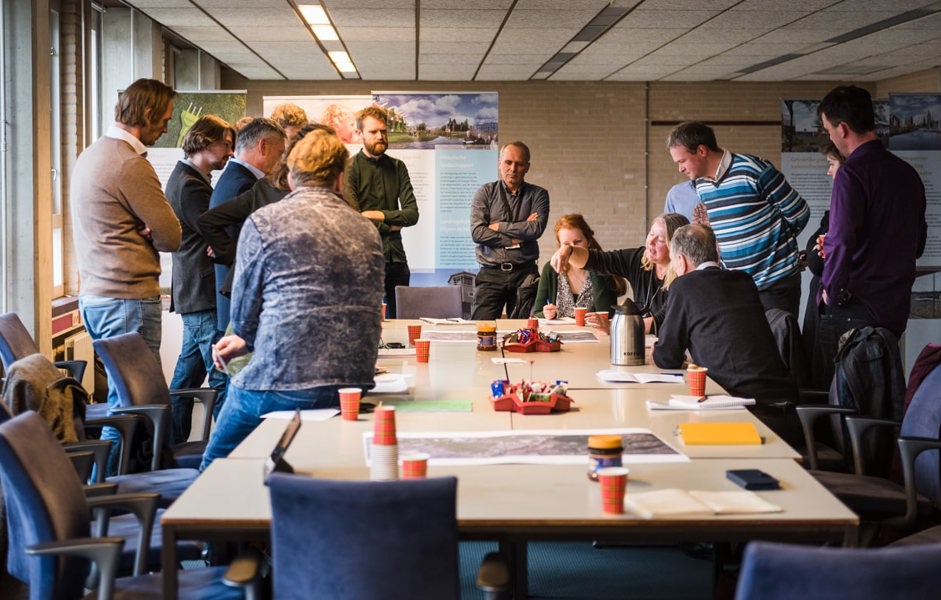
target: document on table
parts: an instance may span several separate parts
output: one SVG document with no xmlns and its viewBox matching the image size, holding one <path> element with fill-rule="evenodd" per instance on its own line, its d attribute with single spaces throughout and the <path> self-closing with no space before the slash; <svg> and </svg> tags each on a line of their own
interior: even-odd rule
<svg viewBox="0 0 941 600">
<path fill-rule="evenodd" d="M 392 373 L 385 373 L 387 374 L 376 375 L 374 379 L 376 386 L 368 392 L 371 394 L 382 393 L 402 393 L 408 391 L 408 384 L 405 375 Z"/>
<path fill-rule="evenodd" d="M 440 318 L 420 317 L 420 321 L 434 325 L 448 325 L 471 324 L 475 324 L 475 321 L 463 319 L 459 317 L 451 318 Z"/>
<path fill-rule="evenodd" d="M 688 395 L 673 395 L 666 403 L 650 400 L 646 402 L 648 410 L 692 410 L 696 411 L 711 410 L 743 410 L 746 406 L 755 405 L 755 400 L 751 398 L 742 398 L 725 395 L 716 395 L 708 396 L 701 402 L 699 397 Z"/>
<path fill-rule="evenodd" d="M 380 348 L 378 351 L 378 358 L 407 357 L 416 355 L 416 351 L 414 347 L 409 348 Z"/>
<path fill-rule="evenodd" d="M 339 409 L 330 408 L 328 409 L 309 409 L 300 411 L 302 421 L 311 422 L 318 422 L 325 421 L 340 413 Z M 281 411 L 275 411 L 267 413 L 261 416 L 262 419 L 268 418 L 281 419 L 289 419 L 293 418 L 295 414 L 295 410 L 283 410 Z"/>
<path fill-rule="evenodd" d="M 613 369 L 607 369 L 596 372 L 596 375 L 605 382 L 626 382 L 649 383 L 653 382 L 662 383 L 683 383 L 683 375 L 679 373 L 644 373 L 620 371 Z"/>
<path fill-rule="evenodd" d="M 688 491 L 674 488 L 646 492 L 634 493 L 629 490 L 626 499 L 626 506 L 634 513 L 646 519 L 657 517 L 675 517 L 738 514 L 755 514 L 781 512 L 781 507 L 768 502 L 753 492 L 745 490 L 727 491 L 708 491 L 692 490 Z"/>
</svg>

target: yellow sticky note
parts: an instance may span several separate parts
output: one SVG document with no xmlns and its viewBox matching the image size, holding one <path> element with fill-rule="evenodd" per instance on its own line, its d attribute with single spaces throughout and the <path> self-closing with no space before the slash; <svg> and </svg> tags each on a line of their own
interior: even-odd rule
<svg viewBox="0 0 941 600">
<path fill-rule="evenodd" d="M 679 423 L 678 429 L 684 443 L 688 445 L 760 445 L 762 441 L 754 424 L 750 422 L 696 422 L 694 423 Z"/>
</svg>

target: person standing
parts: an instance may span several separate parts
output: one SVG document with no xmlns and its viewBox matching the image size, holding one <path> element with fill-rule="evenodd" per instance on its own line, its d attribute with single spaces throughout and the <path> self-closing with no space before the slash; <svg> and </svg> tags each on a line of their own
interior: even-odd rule
<svg viewBox="0 0 941 600">
<path fill-rule="evenodd" d="M 498 167 L 501 179 L 483 185 L 474 195 L 471 208 L 471 237 L 477 245 L 476 254 L 480 269 L 476 277 L 474 306 L 472 320 L 491 320 L 500 318 L 506 306 L 507 317 L 513 317 L 516 311 L 518 289 L 528 276 L 538 276 L 537 260 L 539 255 L 538 241 L 547 226 L 550 207 L 549 193 L 545 189 L 524 181 L 530 166 L 530 150 L 522 141 L 516 141 L 505 145 L 501 150 Z"/>
<path fill-rule="evenodd" d="M 372 389 L 381 330 L 380 303 L 382 292 L 374 283 L 383 275 L 383 247 L 375 227 L 352 209 L 339 194 L 348 152 L 337 136 L 317 129 L 297 143 L 288 158 L 292 194 L 251 214 L 244 223 L 237 250 L 232 301 L 233 335 L 224 336 L 217 344 L 219 368 L 233 358 L 255 351 L 249 363 L 232 378 L 228 397 L 199 467 L 204 470 L 214 459 L 227 456 L 261 421 L 261 415 L 271 411 L 339 407 L 338 388 L 351 386 Z"/>
<path fill-rule="evenodd" d="M 278 165 L 285 148 L 285 137 L 283 129 L 271 119 L 263 118 L 253 118 L 241 128 L 237 130 L 235 157 L 229 160 L 210 197 L 209 208 L 214 208 L 230 200 L 250 188 L 260 179 L 264 177 Z M 217 306 L 217 328 L 219 332 L 224 332 L 229 322 L 229 297 L 220 293 L 226 281 L 231 264 L 215 258 L 215 283 Z"/>
<path fill-rule="evenodd" d="M 211 171 L 223 169 L 232 154 L 236 132 L 229 123 L 215 115 L 206 115 L 199 118 L 184 136 L 182 144 L 184 159 L 178 162 L 167 180 L 166 195 L 182 225 L 182 241 L 179 250 L 171 255 L 173 261 L 170 310 L 180 314 L 183 322 L 183 337 L 181 349 L 170 385 L 171 389 L 200 387 L 208 374 L 209 384 L 217 393 L 215 417 L 225 397 L 226 377 L 213 368 L 211 347 L 218 337 L 216 322 L 216 303 L 213 266 L 207 253 L 208 243 L 198 230 L 197 220 L 208 208 L 212 192 Z M 189 438 L 192 417 L 193 399 L 189 397 L 176 398 L 172 399 L 174 443 L 182 443 Z"/>
<path fill-rule="evenodd" d="M 396 318 L 395 286 L 409 286 L 410 272 L 401 236 L 401 229 L 417 224 L 419 217 L 419 211 L 407 168 L 403 162 L 385 154 L 388 147 L 387 112 L 377 106 L 368 106 L 357 115 L 357 133 L 362 138 L 363 146 L 360 152 L 355 155 L 346 173 L 343 192 L 348 204 L 375 223 L 382 240 L 385 259 L 384 292 L 387 318 Z"/>
<path fill-rule="evenodd" d="M 698 195 L 705 206 L 709 222 L 718 241 L 721 260 L 725 268 L 744 271 L 753 277 L 764 309 L 781 308 L 798 317 L 801 293 L 800 263 L 797 238 L 809 220 L 810 211 L 806 202 L 770 162 L 755 156 L 730 152 L 719 147 L 713 130 L 705 124 L 697 122 L 683 122 L 673 130 L 667 140 L 668 151 L 681 172 L 695 182 Z"/>
<path fill-rule="evenodd" d="M 166 132 L 173 110 L 175 92 L 171 87 L 152 79 L 139 79 L 131 84 L 120 96 L 115 109 L 115 122 L 104 135 L 83 151 L 77 159 L 70 184 L 71 214 L 76 256 L 80 279 L 79 307 L 85 328 L 94 340 L 105 339 L 129 332 L 140 332 L 159 364 L 161 335 L 160 265 L 159 252 L 175 252 L 181 244 L 181 225 L 163 192 L 155 170 L 146 158 L 147 148 Z M 114 441 L 110 465 L 115 465 L 119 436 L 113 428 L 106 427 L 101 438 Z M 108 401 L 111 410 L 119 407 L 118 392 L 109 380 Z"/>
<path fill-rule="evenodd" d="M 677 184 L 671 187 L 667 193 L 663 210 L 664 214 L 673 213 L 677 213 L 686 217 L 689 223 L 694 223 L 696 207 L 701 204 L 694 181 L 688 180 Z"/>
<path fill-rule="evenodd" d="M 916 273 L 916 260 L 924 252 L 927 236 L 925 187 L 916 170 L 910 164 L 886 150 L 875 131 L 875 119 L 870 92 L 855 86 L 839 86 L 830 91 L 818 105 L 818 113 L 831 141 L 846 159 L 834 178 L 830 209 L 828 232 L 823 241 L 824 263 L 820 284 L 823 313 L 820 324 L 821 346 L 825 357 L 835 357 L 840 336 L 850 329 L 865 326 L 884 327 L 899 337 L 905 331 L 910 309 L 910 296 Z"/>
</svg>

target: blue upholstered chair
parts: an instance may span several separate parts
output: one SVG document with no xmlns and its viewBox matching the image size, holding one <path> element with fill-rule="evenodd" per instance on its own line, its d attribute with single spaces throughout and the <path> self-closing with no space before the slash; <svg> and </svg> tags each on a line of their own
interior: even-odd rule
<svg viewBox="0 0 941 600">
<path fill-rule="evenodd" d="M 822 600 L 826 599 L 839 600 L 850 598 L 854 600 L 907 600 L 915 598 L 937 598 L 941 589 L 941 544 L 905 547 L 890 547 L 875 549 L 841 548 L 823 548 L 764 542 L 752 542 L 746 548 L 736 592 L 736 600 Z"/>
<path fill-rule="evenodd" d="M 29 355 L 39 353 L 39 349 L 22 322 L 14 312 L 0 314 L 0 357 L 4 370 L 8 370 L 13 362 Z M 56 366 L 69 372 L 70 376 L 81 383 L 86 367 L 86 362 L 80 360 L 56 361 Z"/>
<path fill-rule="evenodd" d="M 432 318 L 460 318 L 463 314 L 462 295 L 460 286 L 449 285 L 447 286 L 413 287 L 405 286 L 396 286 L 395 290 L 396 298 L 396 319 L 415 319 L 423 317 Z"/>
<path fill-rule="evenodd" d="M 114 579 L 124 552 L 125 540 L 117 536 L 115 528 L 110 529 L 111 537 L 92 538 L 92 528 L 89 518 L 90 511 L 116 507 L 152 517 L 156 508 L 156 494 L 120 495 L 86 498 L 79 479 L 46 423 L 35 412 L 27 412 L 0 424 L 0 474 L 11 524 L 9 570 L 12 575 L 29 585 L 31 600 L 82 598 L 91 560 L 100 568 L 99 599 L 111 598 L 112 592 L 127 592 L 129 599 L 162 598 L 162 578 L 158 575 Z M 182 596 L 198 598 L 242 598 L 246 592 L 221 583 L 222 571 L 216 568 L 185 571 L 180 579 Z M 145 551 L 138 552 L 134 567 L 135 572 L 144 572 Z M 153 520 L 140 527 L 140 536 L 149 540 Z"/>
<path fill-rule="evenodd" d="M 106 339 L 97 340 L 92 343 L 104 365 L 111 383 L 116 388 L 121 408 L 113 412 L 136 414 L 146 417 L 151 423 L 151 448 L 152 452 L 151 469 L 155 471 L 163 467 L 174 466 L 160 464 L 163 447 L 169 448 L 177 467 L 198 468 L 208 439 L 217 391 L 209 388 L 169 390 L 162 369 L 139 333 L 133 332 Z M 204 419 L 199 440 L 172 445 L 168 443 L 172 428 L 171 396 L 186 396 L 201 400 L 204 405 Z"/>
<path fill-rule="evenodd" d="M 456 479 L 452 477 L 382 482 L 328 480 L 276 473 L 269 480 L 272 509 L 273 572 L 274 596 L 279 600 L 306 600 L 312 598 L 381 598 L 388 600 L 431 598 L 438 600 L 457 600 L 459 596 L 458 531 L 456 517 Z M 484 560 L 488 581 L 480 583 L 480 572 L 477 585 L 493 598 L 509 588 L 509 574 L 498 554 Z"/>
</svg>

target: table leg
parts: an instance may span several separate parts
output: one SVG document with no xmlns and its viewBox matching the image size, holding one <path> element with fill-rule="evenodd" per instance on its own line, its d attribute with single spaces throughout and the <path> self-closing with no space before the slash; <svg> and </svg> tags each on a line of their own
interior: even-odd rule
<svg viewBox="0 0 941 600">
<path fill-rule="evenodd" d="M 175 529 L 171 526 L 164 525 L 162 528 L 162 539 L 163 543 L 162 554 L 163 588 L 163 596 L 164 600 L 176 600 L 177 596 L 177 580 L 178 572 L 176 556 L 176 536 Z"/>
<path fill-rule="evenodd" d="M 506 558 L 509 564 L 512 579 L 511 586 L 513 590 L 513 598 L 516 600 L 524 600 L 528 598 L 528 549 L 526 540 L 510 540 L 504 539 L 499 542 L 499 550 Z"/>
</svg>

